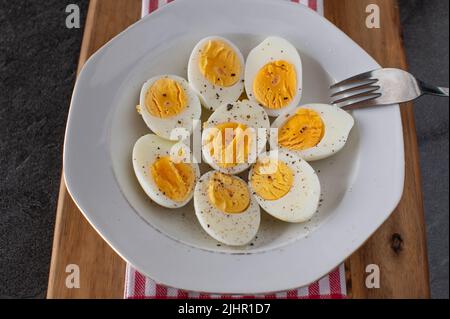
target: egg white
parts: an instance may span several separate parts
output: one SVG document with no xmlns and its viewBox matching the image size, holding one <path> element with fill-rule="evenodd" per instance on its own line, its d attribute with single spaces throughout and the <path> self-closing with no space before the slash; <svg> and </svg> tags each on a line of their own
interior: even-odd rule
<svg viewBox="0 0 450 319">
<path fill-rule="evenodd" d="M 171 75 L 160 75 L 162 76 L 157 76 L 150 79 L 143 85 L 140 95 L 140 112 L 144 121 L 151 131 L 163 138 L 175 141 L 181 138 L 175 134 L 175 136 L 170 136 L 175 128 L 185 129 L 190 134 L 193 130 L 193 120 L 200 120 L 201 114 L 201 104 L 195 92 L 190 87 L 187 81 L 179 76 Z M 177 81 L 181 86 L 186 94 L 188 103 L 185 109 L 177 115 L 166 118 L 161 118 L 153 116 L 147 109 L 145 105 L 145 97 L 148 90 L 153 84 L 153 83 L 162 78 L 168 78 Z"/>
<path fill-rule="evenodd" d="M 325 130 L 324 135 L 320 142 L 314 147 L 300 151 L 290 150 L 307 161 L 315 161 L 327 158 L 336 154 L 344 147 L 348 139 L 350 132 L 354 125 L 354 118 L 347 112 L 336 106 L 325 104 L 307 104 L 289 112 L 284 113 L 277 118 L 272 124 L 272 128 L 281 128 L 288 119 L 295 114 L 296 111 L 301 108 L 311 109 L 318 113 L 323 121 Z M 277 139 L 270 138 L 271 149 L 282 148 L 278 143 Z"/>
<path fill-rule="evenodd" d="M 274 217 L 283 221 L 293 223 L 299 223 L 307 221 L 317 212 L 320 199 L 321 189 L 319 178 L 313 168 L 306 162 L 293 153 L 282 149 L 265 153 L 260 155 L 259 159 L 264 159 L 279 160 L 285 163 L 291 170 L 293 174 L 293 184 L 288 193 L 279 199 L 275 200 L 267 200 L 256 194 L 253 188 L 250 179 L 253 173 L 254 166 L 250 169 L 249 176 L 249 186 L 259 205 L 268 213 Z"/>
<path fill-rule="evenodd" d="M 208 184 L 211 177 L 216 171 L 210 171 L 203 175 L 200 179 L 195 188 L 194 195 L 194 206 L 196 215 L 202 227 L 211 237 L 220 242 L 230 246 L 240 246 L 248 244 L 256 235 L 260 224 L 260 208 L 249 190 L 250 202 L 249 206 L 244 212 L 237 214 L 227 214 L 216 208 L 210 201 L 208 195 Z M 239 177 L 233 175 L 233 178 L 240 179 Z"/>
<path fill-rule="evenodd" d="M 252 163 L 251 159 L 246 163 L 239 163 L 235 166 L 225 168 L 218 165 L 216 159 L 213 158 L 210 153 L 207 146 L 208 128 L 212 128 L 222 123 L 233 122 L 243 124 L 255 130 L 256 140 L 252 140 L 251 143 L 250 149 L 255 149 L 256 151 L 253 162 L 256 160 L 256 156 L 262 152 L 265 148 L 270 128 L 270 123 L 267 113 L 257 104 L 247 100 L 231 103 L 223 105 L 212 114 L 204 125 L 204 129 L 202 135 L 202 149 L 203 159 L 214 169 L 226 174 L 238 174 L 249 168 Z M 258 130 L 262 128 L 265 131 Z"/>
<path fill-rule="evenodd" d="M 188 79 L 192 88 L 199 96 L 201 101 L 205 108 L 213 111 L 220 107 L 223 104 L 231 103 L 237 101 L 243 92 L 244 90 L 244 71 L 245 63 L 244 58 L 238 47 L 228 40 L 218 36 L 212 36 L 203 39 L 195 46 L 191 54 L 188 64 Z M 211 84 L 203 75 L 200 71 L 199 67 L 200 51 L 209 40 L 218 40 L 227 43 L 236 53 L 240 61 L 241 65 L 240 75 L 237 82 L 233 85 L 228 87 L 223 87 Z"/>
<path fill-rule="evenodd" d="M 299 104 L 302 94 L 302 62 L 299 54 L 296 48 L 289 42 L 283 38 L 275 37 L 268 37 L 260 44 L 253 49 L 252 49 L 247 58 L 245 72 L 245 88 L 248 98 L 253 101 L 258 102 L 255 97 L 253 89 L 253 84 L 256 76 L 262 67 L 268 63 L 279 60 L 283 60 L 292 64 L 295 68 L 297 79 L 297 83 L 296 94 L 290 103 L 284 107 L 279 109 L 271 109 L 262 105 L 270 117 L 274 117 L 278 116 L 283 112 L 291 110 Z"/>
<path fill-rule="evenodd" d="M 185 206 L 193 197 L 194 187 L 192 189 L 190 193 L 184 201 L 180 202 L 172 200 L 161 192 L 152 177 L 150 170 L 151 165 L 160 157 L 170 156 L 172 147 L 176 145 L 178 146 L 182 146 L 185 152 L 185 163 L 190 156 L 190 152 L 186 145 L 172 142 L 151 133 L 140 138 L 134 145 L 132 156 L 132 160 L 134 171 L 139 183 L 144 191 L 153 201 L 162 206 L 169 208 L 177 208 Z M 198 164 L 194 163 L 190 163 L 193 169 L 195 176 L 194 186 L 200 176 L 200 172 Z"/>
</svg>

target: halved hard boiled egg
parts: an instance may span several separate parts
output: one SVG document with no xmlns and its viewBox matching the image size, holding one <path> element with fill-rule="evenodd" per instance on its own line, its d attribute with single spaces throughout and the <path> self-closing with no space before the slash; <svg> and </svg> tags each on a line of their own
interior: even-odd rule
<svg viewBox="0 0 450 319">
<path fill-rule="evenodd" d="M 266 145 L 270 124 L 267 114 L 263 109 L 255 103 L 245 100 L 245 101 L 226 104 L 218 108 L 210 117 L 204 125 L 204 129 L 202 135 L 202 153 L 205 160 L 212 168 L 227 174 L 237 174 L 247 169 L 256 159 L 257 155 L 263 151 Z"/>
<path fill-rule="evenodd" d="M 132 156 L 133 167 L 138 181 L 145 192 L 152 200 L 162 206 L 170 208 L 178 208 L 186 205 L 192 198 L 195 185 L 200 176 L 200 172 L 198 164 L 194 163 L 190 163 L 190 150 L 185 144 L 172 142 L 153 134 L 149 134 L 142 137 L 135 143 Z"/>
<path fill-rule="evenodd" d="M 251 193 L 247 184 L 240 178 L 232 175 L 228 175 L 215 171 L 210 171 L 201 177 L 195 188 L 194 199 L 194 206 L 196 215 L 203 229 L 212 237 L 218 241 L 230 246 L 239 246 L 247 244 L 254 238 L 258 230 L 260 223 L 260 207 Z"/>
<path fill-rule="evenodd" d="M 320 160 L 332 156 L 341 150 L 346 143 L 350 132 L 354 125 L 354 119 L 349 113 L 333 105 L 321 104 L 309 104 L 300 107 L 293 111 L 282 114 L 273 122 L 272 127 L 278 129 L 278 138 L 270 138 L 271 149 L 281 148 L 289 150 L 295 153 L 300 157 L 308 161 Z"/>
<path fill-rule="evenodd" d="M 249 99 L 258 103 L 265 109 L 269 116 L 275 117 L 287 110 L 290 110 L 297 106 L 301 98 L 302 88 L 302 63 L 297 49 L 285 39 L 277 37 L 269 37 L 250 52 L 247 58 L 245 73 L 245 89 Z"/>
<path fill-rule="evenodd" d="M 223 104 L 231 103 L 237 101 L 244 90 L 244 68 L 245 64 L 243 56 L 238 48 L 231 42 L 223 37 L 213 36 L 202 40 L 196 45 L 191 54 L 188 65 L 188 80 L 192 87 L 200 97 L 202 103 L 208 110 L 215 110 Z"/>
<path fill-rule="evenodd" d="M 283 221 L 295 223 L 304 222 L 310 219 L 316 212 L 319 204 L 321 188 L 319 180 L 317 175 L 313 168 L 306 162 L 293 153 L 285 150 L 276 150 L 260 155 L 257 162 L 253 165 L 249 173 L 249 185 L 259 205 L 267 212 L 274 217 Z"/>
<path fill-rule="evenodd" d="M 145 83 L 141 89 L 139 111 L 148 127 L 156 134 L 166 139 L 173 140 L 179 140 L 179 135 L 173 130 L 177 128 L 186 129 L 188 133 L 192 133 L 194 120 L 200 120 L 201 114 L 201 105 L 199 99 L 186 80 L 180 77 L 173 75 L 162 75 L 150 79 Z"/>
</svg>

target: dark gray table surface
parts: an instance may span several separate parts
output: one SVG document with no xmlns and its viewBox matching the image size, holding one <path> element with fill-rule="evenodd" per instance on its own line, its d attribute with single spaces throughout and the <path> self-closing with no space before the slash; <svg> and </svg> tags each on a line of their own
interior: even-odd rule
<svg viewBox="0 0 450 319">
<path fill-rule="evenodd" d="M 62 146 L 69 103 L 74 83 L 78 57 L 82 36 L 82 29 L 72 30 L 65 28 L 65 8 L 70 2 L 79 4 L 84 20 L 87 9 L 87 1 L 76 0 L 16 1 L 0 0 L 0 225 L 0 298 L 43 298 L 46 294 L 57 198 L 61 171 Z M 429 253 L 432 296 L 436 298 L 449 298 L 449 159 L 449 99 L 426 97 L 414 103 L 420 153 Z M 423 80 L 448 87 L 449 53 L 449 2 L 445 0 L 400 0 L 401 16 L 406 50 L 411 72 Z"/>
</svg>

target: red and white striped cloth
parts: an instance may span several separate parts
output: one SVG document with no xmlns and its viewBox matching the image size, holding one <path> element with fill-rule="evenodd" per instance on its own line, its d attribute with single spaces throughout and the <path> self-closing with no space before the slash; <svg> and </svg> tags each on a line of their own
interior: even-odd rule
<svg viewBox="0 0 450 319">
<path fill-rule="evenodd" d="M 209 294 L 183 290 L 162 285 L 136 271 L 132 266 L 127 265 L 126 275 L 125 294 L 125 299 L 346 299 L 345 270 L 343 264 L 318 281 L 308 286 L 292 290 L 263 295 L 231 295 Z"/>
<path fill-rule="evenodd" d="M 125 289 L 125 298 L 128 299 L 223 299 L 322 299 L 341 299 L 346 298 L 345 270 L 343 264 L 323 278 L 307 287 L 302 287 L 297 289 L 265 295 L 219 295 L 180 290 L 180 289 L 169 287 L 159 284 L 135 270 L 131 265 L 127 265 Z M 142 11 L 142 17 L 156 10 L 160 7 L 175 0 L 143 0 Z M 323 15 L 323 0 L 277 0 L 280 1 L 290 1 L 308 6 L 319 13 Z"/>
</svg>

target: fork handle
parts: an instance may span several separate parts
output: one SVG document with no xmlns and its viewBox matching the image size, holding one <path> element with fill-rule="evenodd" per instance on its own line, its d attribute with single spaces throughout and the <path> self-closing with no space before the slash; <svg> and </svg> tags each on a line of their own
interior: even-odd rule
<svg viewBox="0 0 450 319">
<path fill-rule="evenodd" d="M 430 85 L 421 81 L 419 81 L 419 85 L 421 90 L 423 94 L 435 95 L 438 96 L 449 97 L 449 88 L 439 87 Z"/>
</svg>

